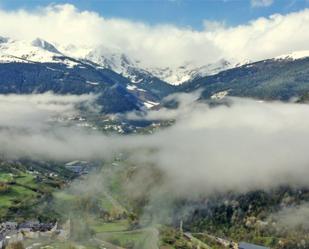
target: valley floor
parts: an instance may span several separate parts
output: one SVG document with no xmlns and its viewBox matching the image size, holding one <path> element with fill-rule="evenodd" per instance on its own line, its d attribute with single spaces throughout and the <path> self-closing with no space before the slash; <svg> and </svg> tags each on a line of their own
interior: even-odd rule
<svg viewBox="0 0 309 249">
<path fill-rule="evenodd" d="M 43 231 L 38 231 L 34 233 L 22 232 L 21 246 L 17 243 L 20 239 L 11 240 L 9 248 L 25 248 L 32 249 L 55 248 L 125 249 L 209 249 L 238 248 L 238 242 L 245 240 L 258 244 L 263 244 L 275 249 L 287 249 L 306 248 L 306 235 L 301 232 L 296 233 L 288 232 L 279 236 L 277 232 L 264 230 L 259 227 L 255 227 L 255 223 L 260 224 L 253 216 L 255 208 L 261 211 L 256 211 L 256 217 L 267 207 L 267 197 L 273 204 L 273 198 L 287 195 L 288 189 L 278 193 L 273 193 L 268 195 L 261 193 L 249 193 L 240 198 L 245 198 L 250 204 L 250 198 L 256 202 L 249 216 L 242 215 L 247 221 L 246 225 L 241 225 L 238 220 L 231 223 L 227 218 L 230 211 L 226 198 L 218 199 L 226 203 L 222 206 L 219 201 L 213 201 L 218 205 L 211 217 L 203 216 L 203 210 L 196 209 L 193 216 L 184 220 L 182 229 L 182 220 L 176 214 L 186 203 L 177 202 L 171 210 L 171 220 L 155 221 L 154 215 L 147 208 L 151 207 L 147 198 L 150 186 L 160 180 L 158 172 L 149 170 L 155 182 L 144 184 L 140 194 L 135 187 L 132 193 L 131 184 L 133 179 L 140 174 L 138 167 L 129 160 L 123 159 L 121 154 L 113 161 L 109 162 L 84 163 L 87 170 L 72 171 L 74 167 L 70 164 L 69 169 L 63 164 L 57 164 L 49 162 L 17 161 L 2 161 L 0 169 L 0 215 L 2 223 L 16 221 L 18 225 L 29 221 L 55 225 Z M 302 238 L 304 246 L 296 246 Z M 229 203 L 235 203 L 234 196 Z M 9 233 L 3 232 L 4 237 Z M 163 204 L 161 212 L 165 208 Z"/>
</svg>

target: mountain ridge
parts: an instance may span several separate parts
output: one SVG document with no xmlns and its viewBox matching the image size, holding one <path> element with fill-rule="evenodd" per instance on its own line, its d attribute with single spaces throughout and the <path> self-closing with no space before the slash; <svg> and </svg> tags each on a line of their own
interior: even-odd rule
<svg viewBox="0 0 309 249">
<path fill-rule="evenodd" d="M 162 99 L 167 95 L 178 92 L 191 92 L 203 87 L 202 98 L 213 99 L 221 98 L 227 95 L 243 97 L 250 97 L 271 100 L 288 100 L 294 97 L 300 97 L 309 91 L 309 51 L 299 51 L 269 59 L 255 62 L 232 64 L 225 60 L 220 60 L 220 66 L 210 64 L 193 70 L 194 65 L 188 65 L 182 68 L 183 72 L 189 67 L 193 68 L 188 73 L 194 72 L 194 76 L 182 84 L 175 86 L 167 83 L 143 68 L 139 68 L 139 62 L 135 61 L 119 51 L 102 55 L 102 51 L 97 52 L 86 50 L 86 55 L 84 59 L 75 58 L 67 55 L 59 48 L 51 43 L 39 38 L 31 41 L 19 40 L 4 37 L 0 37 L 0 93 L 28 93 L 50 91 L 61 94 L 79 94 L 92 92 L 101 94 L 100 103 L 106 107 L 105 112 L 122 112 L 152 108 L 160 104 Z M 205 76 L 201 71 L 210 69 L 210 65 L 213 70 L 213 74 Z M 223 67 L 227 68 L 221 71 Z"/>
</svg>

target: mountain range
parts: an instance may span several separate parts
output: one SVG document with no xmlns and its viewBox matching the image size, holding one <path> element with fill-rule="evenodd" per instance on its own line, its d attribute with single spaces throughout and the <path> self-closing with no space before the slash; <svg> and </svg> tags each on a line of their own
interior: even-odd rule
<svg viewBox="0 0 309 249">
<path fill-rule="evenodd" d="M 309 51 L 297 51 L 293 53 L 257 62 L 248 61 L 232 63 L 223 58 L 215 63 L 206 65 L 196 65 L 192 63 L 186 63 L 182 66 L 178 67 L 163 68 L 147 67 L 141 62 L 127 56 L 120 51 L 111 51 L 101 47 L 89 48 L 77 48 L 73 46 L 58 46 L 39 38 L 31 41 L 19 40 L 4 37 L 0 37 L 0 93 L 16 93 L 20 94 L 31 93 L 39 93 L 49 91 L 61 94 L 80 94 L 93 92 L 99 94 L 98 102 L 102 107 L 103 112 L 108 113 L 123 112 L 153 107 L 160 104 L 161 99 L 172 93 L 179 92 L 189 92 L 203 88 L 202 98 L 220 98 L 226 95 L 257 98 L 271 100 L 288 100 L 294 97 L 300 97 L 309 92 Z"/>
</svg>

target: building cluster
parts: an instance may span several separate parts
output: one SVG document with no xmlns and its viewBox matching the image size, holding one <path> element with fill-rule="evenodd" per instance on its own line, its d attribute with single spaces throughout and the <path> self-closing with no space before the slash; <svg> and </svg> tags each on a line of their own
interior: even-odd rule
<svg viewBox="0 0 309 249">
<path fill-rule="evenodd" d="M 88 161 L 81 161 L 75 160 L 77 161 L 72 161 L 65 164 L 65 168 L 73 172 L 78 175 L 81 175 L 88 174 L 92 166 Z"/>
<path fill-rule="evenodd" d="M 41 223 L 38 221 L 29 221 L 22 223 L 12 222 L 8 221 L 0 224 L 0 249 L 4 248 L 10 243 L 21 241 L 26 238 L 37 238 L 43 235 L 52 235 L 52 233 L 57 232 L 57 223 Z"/>
</svg>

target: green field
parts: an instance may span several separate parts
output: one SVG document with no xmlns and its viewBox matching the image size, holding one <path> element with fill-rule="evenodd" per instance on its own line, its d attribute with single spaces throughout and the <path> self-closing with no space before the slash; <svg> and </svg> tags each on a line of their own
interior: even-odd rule
<svg viewBox="0 0 309 249">
<path fill-rule="evenodd" d="M 118 220 L 111 222 L 105 222 L 98 220 L 93 221 L 92 225 L 91 223 L 91 228 L 97 233 L 112 232 L 116 232 L 127 231 L 129 228 L 129 224 L 128 220 L 122 219 L 124 220 Z"/>
<path fill-rule="evenodd" d="M 70 173 L 66 171 L 62 165 L 47 166 L 47 163 L 42 164 L 26 161 L 24 164 L 19 162 L 15 163 L 9 162 L 0 162 L 0 220 L 4 221 L 7 220 L 15 220 L 20 221 L 31 218 L 39 217 L 43 214 L 47 220 L 48 219 L 49 213 L 39 206 L 45 201 L 51 193 L 57 190 L 63 185 L 65 180 L 71 177 Z M 63 171 L 63 175 L 58 173 Z M 53 173 L 53 177 L 49 175 Z"/>
<path fill-rule="evenodd" d="M 128 176 L 136 173 L 134 165 L 117 161 L 117 167 L 109 163 L 100 171 L 81 178 L 71 182 L 70 174 L 62 174 L 56 177 L 51 177 L 49 169 L 43 167 L 42 172 L 35 174 L 20 166 L 12 169 L 7 167 L 0 172 L 0 188 L 2 192 L 0 196 L 0 215 L 3 220 L 15 220 L 20 221 L 39 217 L 46 220 L 55 219 L 64 224 L 70 220 L 70 235 L 68 241 L 62 241 L 57 239 L 31 240 L 24 241 L 27 246 L 31 245 L 35 248 L 73 249 L 77 248 L 102 249 L 130 248 L 141 249 L 158 249 L 160 244 L 166 249 L 178 248 L 177 245 L 187 245 L 185 238 L 174 236 L 173 243 L 165 243 L 160 234 L 160 229 L 150 225 L 145 227 L 138 224 L 139 215 L 134 209 L 140 205 L 127 197 L 126 181 Z M 57 174 L 65 170 L 55 167 Z M 70 184 L 64 184 L 64 180 L 70 180 Z M 93 179 L 93 175 L 100 177 Z"/>
</svg>

